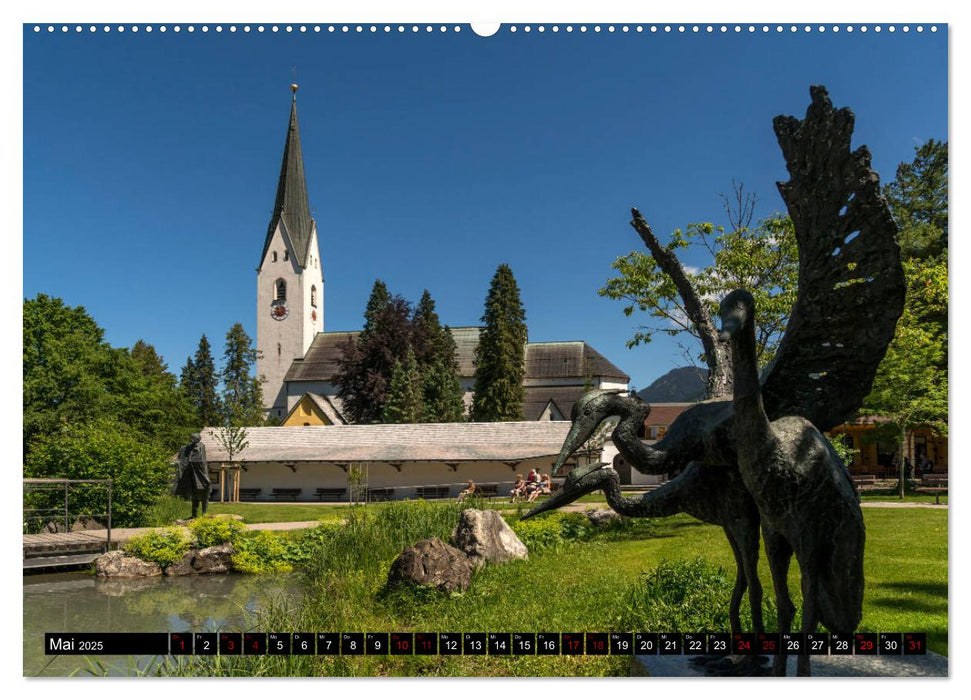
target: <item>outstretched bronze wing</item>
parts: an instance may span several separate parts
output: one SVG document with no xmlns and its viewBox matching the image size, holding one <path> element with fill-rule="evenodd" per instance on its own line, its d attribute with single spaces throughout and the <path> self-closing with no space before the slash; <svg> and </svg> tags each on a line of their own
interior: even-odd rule
<svg viewBox="0 0 971 700">
<path fill-rule="evenodd" d="M 892 338 L 905 301 L 905 283 L 896 237 L 897 229 L 870 163 L 870 152 L 863 146 L 851 152 L 850 145 L 855 116 L 848 108 L 834 110 L 824 86 L 810 87 L 812 101 L 803 120 L 785 116 L 774 118 L 774 127 L 791 180 L 777 184 L 793 221 L 799 249 L 798 296 L 774 361 L 763 378 L 763 401 L 770 420 L 789 415 L 802 415 L 824 432 L 851 418 L 869 392 L 876 371 Z"/>
</svg>

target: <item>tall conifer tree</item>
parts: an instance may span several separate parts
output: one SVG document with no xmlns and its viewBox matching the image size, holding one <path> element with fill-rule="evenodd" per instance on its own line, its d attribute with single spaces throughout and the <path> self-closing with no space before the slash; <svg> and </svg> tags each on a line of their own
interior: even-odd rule
<svg viewBox="0 0 971 700">
<path fill-rule="evenodd" d="M 180 384 L 183 391 L 192 403 L 198 415 L 198 425 L 203 426 L 215 426 L 221 422 L 217 389 L 218 379 L 210 344 L 204 333 L 200 339 L 194 358 L 188 358 L 186 364 L 182 369 Z"/>
<path fill-rule="evenodd" d="M 448 326 L 440 329 L 440 343 L 438 352 L 423 378 L 424 390 L 424 405 L 423 422 L 462 422 L 465 417 L 464 392 L 461 386 L 455 341 Z"/>
<path fill-rule="evenodd" d="M 471 416 L 474 421 L 523 421 L 523 406 L 525 394 L 523 383 L 527 329 L 519 289 L 510 267 L 503 262 L 497 269 L 491 283 L 482 318 L 484 325 L 475 354 L 475 381 Z"/>
<path fill-rule="evenodd" d="M 236 322 L 227 333 L 222 376 L 223 388 L 221 406 L 222 420 L 220 424 L 226 423 L 227 416 L 233 416 L 233 421 L 241 425 L 255 426 L 264 423 L 261 381 L 253 375 L 258 352 L 252 345 L 252 341 L 241 324 Z M 196 371 L 198 372 L 198 361 L 196 361 Z"/>
<path fill-rule="evenodd" d="M 388 423 L 415 423 L 420 422 L 423 410 L 422 378 L 413 349 L 408 348 L 404 362 L 399 361 L 395 362 L 387 400 L 384 407 L 383 422 Z"/>
<path fill-rule="evenodd" d="M 435 303 L 428 290 L 424 290 L 413 317 L 412 344 L 422 377 L 424 406 L 421 417 L 421 422 L 456 422 L 464 419 L 463 391 L 460 384 L 455 342 L 448 327 L 442 327 L 435 308 Z"/>
</svg>

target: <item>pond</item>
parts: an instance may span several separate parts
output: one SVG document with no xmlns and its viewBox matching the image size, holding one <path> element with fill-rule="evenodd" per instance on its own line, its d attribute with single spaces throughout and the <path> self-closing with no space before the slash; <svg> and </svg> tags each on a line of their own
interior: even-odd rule
<svg viewBox="0 0 971 700">
<path fill-rule="evenodd" d="M 222 630 L 243 631 L 256 628 L 256 612 L 268 605 L 285 600 L 291 604 L 302 599 L 302 590 L 297 573 L 256 576 L 238 574 L 119 580 L 108 580 L 80 572 L 23 576 L 23 676 L 54 676 L 87 675 L 91 663 L 83 656 L 46 656 L 43 648 L 44 634 L 49 632 L 214 632 Z M 90 659 L 107 667 L 109 675 L 131 675 L 133 663 L 141 671 L 149 670 L 157 657 L 97 656 Z"/>
</svg>

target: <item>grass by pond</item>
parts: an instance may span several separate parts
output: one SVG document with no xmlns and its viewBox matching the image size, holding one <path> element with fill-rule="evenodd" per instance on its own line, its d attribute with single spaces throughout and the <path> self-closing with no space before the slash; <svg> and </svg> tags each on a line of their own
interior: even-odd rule
<svg viewBox="0 0 971 700">
<path fill-rule="evenodd" d="M 343 504 L 289 503 L 269 503 L 257 502 L 235 503 L 216 503 L 209 503 L 208 512 L 213 515 L 226 514 L 236 514 L 242 516 L 245 523 L 295 522 L 321 520 L 338 520 L 345 517 L 350 506 Z M 191 508 L 189 503 L 173 497 L 164 499 L 164 507 L 158 509 L 158 514 L 151 519 L 150 525 L 157 526 L 170 524 L 177 519 L 185 519 L 190 516 Z M 506 499 L 497 498 L 485 501 L 478 501 L 474 507 L 495 509 L 515 513 L 521 510 L 525 512 L 531 505 L 522 503 L 512 504 Z M 590 495 L 577 500 L 582 503 L 606 504 L 602 496 Z M 389 504 L 380 502 L 368 504 L 366 508 L 370 510 L 380 510 Z M 442 505 L 449 505 L 456 501 L 444 499 L 430 502 Z"/>
<path fill-rule="evenodd" d="M 454 505 L 412 504 L 367 509 L 371 514 L 334 531 L 337 539 L 323 546 L 306 573 L 308 592 L 302 607 L 271 606 L 263 610 L 249 629 L 288 631 L 643 631 L 700 631 L 727 628 L 728 597 L 735 565 L 721 529 L 681 516 L 655 521 L 642 521 L 576 542 L 553 539 L 545 549 L 532 549 L 529 560 L 479 569 L 467 593 L 452 596 L 415 588 L 384 590 L 387 569 L 403 545 L 429 535 L 447 536 L 459 509 Z M 929 650 L 947 655 L 947 511 L 920 509 L 864 509 L 868 538 L 865 565 L 867 585 L 861 631 L 926 631 Z M 165 673 L 175 675 L 319 675 L 600 676 L 628 674 L 628 657 L 442 657 L 290 657 L 219 659 L 196 657 L 171 662 Z M 775 625 L 769 573 L 763 556 L 759 569 L 766 588 L 766 622 L 770 629 Z M 800 606 L 798 567 L 793 563 L 789 582 L 795 604 Z M 708 587 L 699 598 L 695 591 L 703 584 Z M 661 601 L 669 591 L 675 599 Z M 685 609 L 677 608 L 682 595 Z"/>
</svg>

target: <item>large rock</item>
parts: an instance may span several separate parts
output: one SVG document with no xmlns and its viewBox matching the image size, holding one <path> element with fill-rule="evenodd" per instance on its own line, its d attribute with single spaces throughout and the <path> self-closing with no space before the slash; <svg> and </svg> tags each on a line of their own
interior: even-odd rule
<svg viewBox="0 0 971 700">
<path fill-rule="evenodd" d="M 392 586 L 404 582 L 433 587 L 445 592 L 464 591 L 470 586 L 473 565 L 468 556 L 461 551 L 443 542 L 437 536 L 429 539 L 422 540 L 404 550 L 402 554 L 392 563 L 388 577 L 388 585 Z"/>
<path fill-rule="evenodd" d="M 93 518 L 86 516 L 79 516 L 71 526 L 71 531 L 74 532 L 89 530 L 99 530 L 106 529 L 105 526 Z"/>
<path fill-rule="evenodd" d="M 166 568 L 165 572 L 166 576 L 181 576 L 201 574 L 221 574 L 229 572 L 234 551 L 231 544 L 226 543 L 219 545 L 202 549 L 191 549 L 185 553 L 181 561 L 173 563 Z"/>
<path fill-rule="evenodd" d="M 94 563 L 97 576 L 109 578 L 137 578 L 161 576 L 163 571 L 157 563 L 145 561 L 119 550 L 107 553 L 97 558 Z"/>
<path fill-rule="evenodd" d="M 474 563 L 479 566 L 486 562 L 501 563 L 515 559 L 528 559 L 528 551 L 526 547 L 503 519 L 498 511 L 467 509 L 461 513 L 459 521 L 452 535 L 452 543 L 472 558 Z"/>
<path fill-rule="evenodd" d="M 227 573 L 230 571 L 234 549 L 230 543 L 222 544 L 198 550 L 197 554 L 191 565 L 198 574 L 218 574 Z"/>
<path fill-rule="evenodd" d="M 592 509 L 585 512 L 586 516 L 591 523 L 598 526 L 607 524 L 615 520 L 620 520 L 623 516 L 611 509 Z"/>
<path fill-rule="evenodd" d="M 173 563 L 166 567 L 164 572 L 166 576 L 180 576 L 193 575 L 197 573 L 193 566 L 193 562 L 199 551 L 195 549 L 189 549 L 180 561 Z"/>
</svg>

